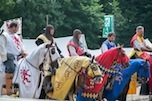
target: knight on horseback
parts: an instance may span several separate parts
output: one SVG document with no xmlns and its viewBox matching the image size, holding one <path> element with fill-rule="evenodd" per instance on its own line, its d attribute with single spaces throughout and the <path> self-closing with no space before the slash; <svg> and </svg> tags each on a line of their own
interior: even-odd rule
<svg viewBox="0 0 152 101">
<path fill-rule="evenodd" d="M 143 36 L 144 38 L 144 27 L 142 26 L 138 26 L 136 29 L 136 33 L 132 38 L 130 42 L 131 47 L 135 48 L 134 49 L 130 54 L 129 57 L 132 57 L 134 55 L 137 57 L 141 58 L 145 60 L 148 60 L 150 64 L 151 68 L 152 66 L 152 57 L 149 52 L 152 52 L 152 47 L 148 46 L 145 42 Z M 152 92 L 152 85 L 151 87 L 152 83 L 152 78 L 150 78 L 149 81 L 150 92 Z M 152 75 L 152 69 L 150 69 L 151 71 L 151 77 Z"/>
<path fill-rule="evenodd" d="M 28 54 L 25 51 L 24 46 L 20 38 L 16 33 L 18 31 L 19 27 L 19 26 L 18 22 L 14 21 L 13 22 L 12 21 L 8 27 L 8 32 L 3 32 L 0 36 L 0 57 L 2 61 L 5 66 L 5 71 L 6 75 L 5 73 L 6 85 L 6 93 L 7 95 L 11 95 L 12 91 L 11 93 L 12 80 L 14 75 L 15 68 L 16 68 L 18 64 L 17 65 L 18 56 L 25 56 Z"/>
<path fill-rule="evenodd" d="M 53 42 L 57 48 L 58 53 L 59 53 L 62 58 L 64 57 L 61 53 L 61 51 L 58 47 L 53 36 L 54 34 L 54 29 L 53 25 L 47 25 L 45 30 L 44 34 L 42 34 L 37 37 L 35 42 L 37 46 L 41 45 L 41 44 L 49 42 Z M 43 84 L 45 91 L 45 93 L 52 92 L 53 90 L 53 88 L 51 82 L 47 82 L 50 81 L 51 81 L 51 76 L 54 75 L 55 75 L 56 70 L 58 66 L 53 66 L 55 65 L 51 66 L 47 65 L 44 64 L 44 75 L 45 77 L 44 82 L 44 86 Z M 43 90 L 42 91 L 43 93 Z"/>
<path fill-rule="evenodd" d="M 70 56 L 84 56 L 91 57 L 91 54 L 88 52 L 87 51 L 83 44 L 80 42 L 80 39 L 82 34 L 81 30 L 77 29 L 76 28 L 73 32 L 73 38 L 68 42 L 67 47 L 69 55 Z"/>
</svg>

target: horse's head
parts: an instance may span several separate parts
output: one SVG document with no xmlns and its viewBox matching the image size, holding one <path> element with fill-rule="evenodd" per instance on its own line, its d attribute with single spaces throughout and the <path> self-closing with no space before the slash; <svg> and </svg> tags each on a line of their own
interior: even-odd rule
<svg viewBox="0 0 152 101">
<path fill-rule="evenodd" d="M 59 66 L 59 62 L 58 61 L 60 57 L 60 56 L 57 50 L 55 45 L 53 43 L 49 44 L 51 43 L 46 43 L 42 44 L 35 49 L 31 54 L 26 57 L 27 62 L 33 66 L 34 67 L 41 70 L 44 66 L 45 65 L 53 67 L 57 67 L 56 68 Z"/>
<path fill-rule="evenodd" d="M 87 76 L 91 77 L 94 81 L 94 82 L 98 83 L 101 82 L 102 78 L 101 76 L 101 72 L 99 66 L 99 64 L 94 61 L 94 56 L 90 62 L 89 66 L 86 68 L 85 72 Z"/>
<path fill-rule="evenodd" d="M 123 46 L 121 46 L 117 47 L 118 52 L 117 50 L 118 54 L 117 52 L 118 56 L 116 58 L 117 63 L 120 64 L 124 67 L 128 67 L 129 65 L 129 59 L 124 50 L 123 51 Z"/>
<path fill-rule="evenodd" d="M 107 68 L 112 68 L 110 67 L 117 65 L 115 64 L 120 64 L 125 67 L 128 66 L 129 62 L 129 58 L 128 57 L 125 53 L 125 51 L 124 51 L 122 46 L 118 46 L 120 47 L 113 48 L 109 50 L 104 53 L 99 55 L 99 56 L 96 57 L 96 61 L 101 65 Z"/>
<path fill-rule="evenodd" d="M 139 66 L 138 72 L 137 72 L 139 77 L 146 78 L 150 77 L 150 65 L 148 61 L 149 60 L 142 60 L 141 58 L 140 68 Z M 139 62 L 140 62 L 140 61 L 139 60 Z"/>
<path fill-rule="evenodd" d="M 44 54 L 44 57 L 43 64 L 47 64 L 51 67 L 54 68 L 58 68 L 59 66 L 59 60 L 60 56 L 55 45 L 56 44 L 50 43 L 52 44 L 46 44 L 45 46 L 46 50 Z"/>
</svg>

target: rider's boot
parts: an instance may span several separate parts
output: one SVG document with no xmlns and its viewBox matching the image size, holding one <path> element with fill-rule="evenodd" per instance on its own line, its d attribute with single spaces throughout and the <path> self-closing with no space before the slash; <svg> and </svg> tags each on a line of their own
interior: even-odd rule
<svg viewBox="0 0 152 101">
<path fill-rule="evenodd" d="M 12 85 L 12 81 L 14 74 L 5 74 L 6 84 L 6 93 L 7 95 L 11 95 L 11 92 L 12 88 L 11 90 Z"/>
</svg>

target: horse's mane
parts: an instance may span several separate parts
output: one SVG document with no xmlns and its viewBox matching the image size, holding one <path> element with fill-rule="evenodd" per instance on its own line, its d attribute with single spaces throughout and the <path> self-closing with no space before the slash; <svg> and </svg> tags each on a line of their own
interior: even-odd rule
<svg viewBox="0 0 152 101">
<path fill-rule="evenodd" d="M 109 50 L 104 53 L 99 55 L 96 57 L 96 61 L 101 65 L 107 68 L 110 68 L 112 65 L 113 61 L 117 58 L 118 54 L 118 52 L 119 52 L 117 47 L 115 48 L 113 48 Z M 124 56 L 125 62 L 128 62 L 128 58 L 125 53 L 125 58 Z M 123 51 L 121 47 L 120 49 L 120 52 L 124 51 L 124 49 Z M 120 61 L 120 59 L 117 60 Z"/>
</svg>

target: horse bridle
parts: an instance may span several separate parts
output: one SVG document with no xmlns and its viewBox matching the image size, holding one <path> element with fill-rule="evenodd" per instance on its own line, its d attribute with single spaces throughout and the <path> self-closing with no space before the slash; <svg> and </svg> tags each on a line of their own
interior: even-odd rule
<svg viewBox="0 0 152 101">
<path fill-rule="evenodd" d="M 98 63 L 92 63 L 88 65 L 85 71 L 86 75 L 87 74 L 89 67 L 90 67 L 93 74 L 94 79 L 96 77 L 98 77 L 102 75 L 95 75 L 93 68 L 94 69 L 99 69 L 96 67 L 92 67 L 90 66 Z"/>
<path fill-rule="evenodd" d="M 40 71 L 47 71 L 49 70 L 44 70 L 43 65 L 46 59 L 46 56 L 49 51 L 49 55 L 50 61 L 52 61 L 51 56 L 51 54 L 49 50 L 53 43 L 52 41 L 51 44 L 46 45 L 47 50 L 45 54 L 44 55 L 44 59 L 42 63 L 40 64 L 39 68 L 38 68 L 28 61 L 26 57 L 25 59 L 31 66 Z M 53 54 L 53 53 L 52 52 L 52 54 Z"/>
<path fill-rule="evenodd" d="M 115 59 L 114 59 L 111 67 L 113 68 L 115 68 L 117 66 L 118 62 L 118 58 L 120 53 L 121 53 L 121 59 L 122 58 L 121 62 L 122 66 L 121 67 L 125 68 L 129 66 L 129 63 L 123 64 L 124 63 L 123 58 L 123 54 L 124 56 L 126 55 L 120 52 L 120 51 L 119 49 L 116 57 Z M 115 67 L 113 67 L 113 66 L 114 66 Z"/>
</svg>

